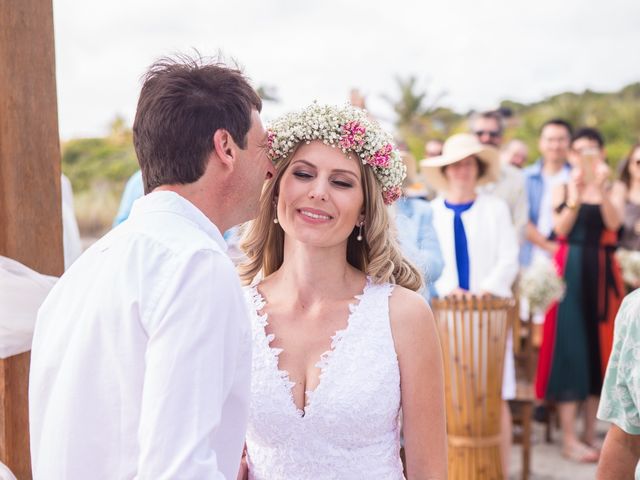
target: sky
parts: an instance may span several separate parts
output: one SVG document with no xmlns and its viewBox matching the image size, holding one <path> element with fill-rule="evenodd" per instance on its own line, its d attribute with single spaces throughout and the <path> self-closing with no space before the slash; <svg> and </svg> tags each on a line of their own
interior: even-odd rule
<svg viewBox="0 0 640 480">
<path fill-rule="evenodd" d="M 495 108 L 503 98 L 530 103 L 563 91 L 613 91 L 640 79 L 640 62 L 637 57 L 637 47 L 640 43 L 640 2 L 636 0 L 474 0 L 420 1 L 330 0 L 320 1 L 290 0 L 108 0 L 53 0 L 59 121 L 61 139 L 104 135 L 116 115 L 123 116 L 129 125 L 133 121 L 142 75 L 153 61 L 168 54 L 198 51 L 205 56 L 219 53 L 238 62 L 255 85 L 275 87 L 280 102 L 264 104 L 263 119 L 267 121 L 287 111 L 303 107 L 313 101 L 340 103 L 347 101 L 351 88 L 359 88 L 366 96 L 368 109 L 384 122 L 392 123 L 393 111 L 383 96 L 398 97 L 396 77 L 416 76 L 431 99 L 441 98 L 437 104 L 460 111 Z"/>
</svg>

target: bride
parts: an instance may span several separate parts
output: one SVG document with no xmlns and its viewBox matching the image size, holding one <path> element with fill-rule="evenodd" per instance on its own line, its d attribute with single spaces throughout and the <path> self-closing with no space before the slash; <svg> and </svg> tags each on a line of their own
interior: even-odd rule
<svg viewBox="0 0 640 480">
<path fill-rule="evenodd" d="M 405 169 L 389 135 L 369 119 L 364 111 L 350 106 L 339 107 L 314 105 L 275 121 L 269 136 L 269 154 L 279 168 L 275 177 L 264 189 L 259 216 L 246 227 L 243 245 L 248 260 L 241 268 L 241 277 L 249 286 L 246 291 L 253 325 L 253 362 L 250 417 L 246 441 L 249 479 L 404 479 L 400 451 L 400 413 L 402 409 L 404 446 L 408 478 L 446 478 L 446 438 L 441 355 L 433 315 L 417 291 L 423 283 L 417 270 L 403 258 L 392 232 L 385 204 L 391 204 L 399 195 Z"/>
</svg>

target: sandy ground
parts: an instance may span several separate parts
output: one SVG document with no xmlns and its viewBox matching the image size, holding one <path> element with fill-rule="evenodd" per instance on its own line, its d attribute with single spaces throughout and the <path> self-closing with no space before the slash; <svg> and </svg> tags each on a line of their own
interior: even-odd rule
<svg viewBox="0 0 640 480">
<path fill-rule="evenodd" d="M 560 431 L 556 429 L 553 433 L 553 444 L 546 443 L 544 436 L 545 431 L 544 425 L 534 422 L 533 427 L 530 480 L 594 480 L 597 468 L 595 464 L 582 464 L 570 461 L 561 456 Z M 514 445 L 511 454 L 509 480 L 520 480 L 522 469 L 522 450 L 520 445 Z M 597 428 L 599 438 L 603 440 L 609 425 L 599 421 Z"/>
</svg>

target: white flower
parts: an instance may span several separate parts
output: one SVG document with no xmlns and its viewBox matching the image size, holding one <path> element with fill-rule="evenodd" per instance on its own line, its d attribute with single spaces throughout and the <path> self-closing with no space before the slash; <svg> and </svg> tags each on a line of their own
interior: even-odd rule
<svg viewBox="0 0 640 480">
<path fill-rule="evenodd" d="M 640 281 L 640 251 L 632 251 L 624 249 L 618 249 L 616 252 L 616 257 L 620 265 L 624 282 L 632 286 L 636 286 Z"/>
<path fill-rule="evenodd" d="M 320 140 L 329 145 L 340 148 L 344 153 L 352 152 L 360 158 L 363 163 L 371 168 L 382 188 L 385 203 L 390 204 L 401 195 L 401 186 L 406 174 L 406 168 L 397 149 L 393 144 L 393 137 L 368 117 L 365 111 L 349 105 L 339 106 L 313 104 L 302 110 L 286 114 L 269 126 L 269 155 L 274 164 L 282 161 L 293 149 L 298 144 L 302 142 L 308 143 L 313 140 Z"/>
<path fill-rule="evenodd" d="M 563 298 L 566 287 L 564 280 L 558 275 L 554 266 L 551 261 L 543 257 L 537 257 L 533 262 L 531 266 L 526 269 L 522 276 L 519 286 L 520 296 L 527 299 L 532 312 L 543 313 L 555 302 L 559 301 Z"/>
</svg>

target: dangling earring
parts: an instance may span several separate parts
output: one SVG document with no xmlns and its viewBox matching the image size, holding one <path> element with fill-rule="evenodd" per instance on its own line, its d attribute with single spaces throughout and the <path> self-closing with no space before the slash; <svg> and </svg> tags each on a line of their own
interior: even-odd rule
<svg viewBox="0 0 640 480">
<path fill-rule="evenodd" d="M 278 217 L 277 219 L 277 215 L 273 220 L 273 221 L 274 224 L 278 224 L 279 222 Z"/>
<path fill-rule="evenodd" d="M 363 227 L 364 222 L 361 222 L 359 226 L 359 231 L 357 237 L 356 237 L 358 241 L 362 241 L 363 239 L 362 233 Z"/>
</svg>

